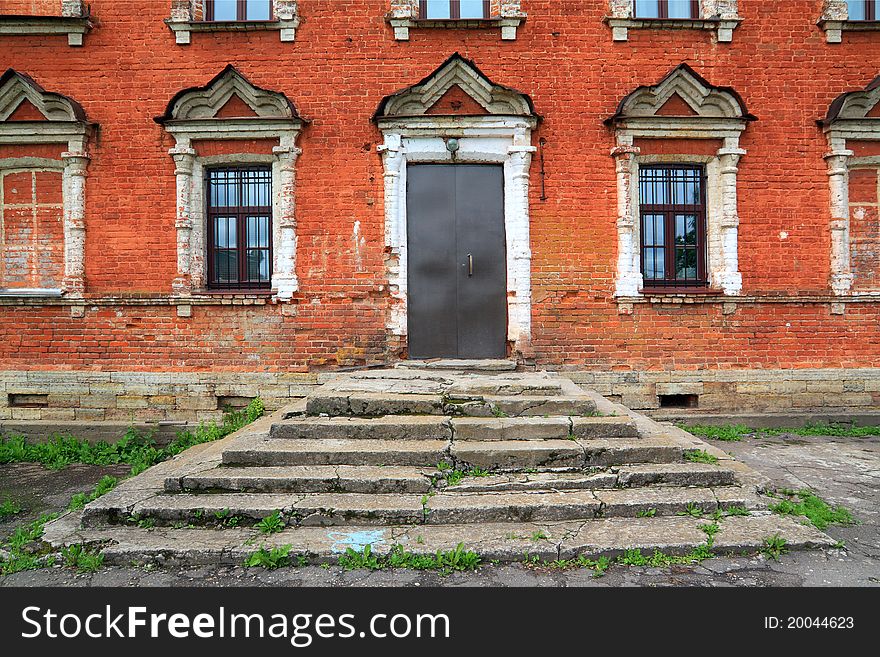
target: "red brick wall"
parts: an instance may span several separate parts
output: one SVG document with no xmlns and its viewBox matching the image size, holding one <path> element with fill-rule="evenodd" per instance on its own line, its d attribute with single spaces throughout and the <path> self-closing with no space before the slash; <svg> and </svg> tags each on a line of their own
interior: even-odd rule
<svg viewBox="0 0 880 657">
<path fill-rule="evenodd" d="M 850 304 L 845 315 L 831 315 L 829 304 L 751 304 L 725 315 L 720 304 L 637 305 L 632 315 L 620 315 L 612 296 L 616 257 L 616 187 L 611 134 L 602 122 L 635 86 L 657 83 L 671 68 L 685 61 L 713 84 L 733 87 L 760 120 L 750 125 L 740 144 L 749 151 L 740 167 L 740 259 L 745 295 L 828 294 L 830 240 L 826 140 L 814 123 L 841 92 L 864 87 L 877 73 L 880 33 L 846 32 L 843 45 L 828 45 L 816 24 L 822 0 L 740 3 L 744 20 L 730 44 L 715 44 L 710 32 L 631 30 L 628 42 L 614 43 L 606 24 L 607 2 L 532 0 L 522 3 L 529 16 L 513 42 L 501 42 L 498 30 L 411 30 L 410 42 L 396 42 L 383 18 L 388 0 L 300 0 L 304 20 L 293 43 L 280 43 L 277 32 L 193 33 L 191 46 L 177 46 L 163 20 L 170 15 L 170 2 L 91 1 L 98 23 L 81 48 L 69 48 L 62 37 L 3 37 L 0 68 L 11 67 L 80 102 L 101 130 L 92 152 L 87 191 L 87 293 L 95 296 L 168 294 L 176 269 L 174 165 L 167 152 L 174 142 L 153 120 L 180 89 L 204 84 L 231 62 L 257 86 L 284 92 L 310 122 L 300 140 L 303 153 L 297 165 L 298 274 L 301 290 L 292 306 L 195 306 L 192 318 L 179 318 L 170 306 L 86 306 L 85 318 L 71 318 L 67 307 L 0 307 L 0 366 L 8 368 L 68 368 L 276 370 L 380 361 L 386 359 L 382 165 L 374 149 L 380 135 L 368 119 L 383 96 L 420 80 L 456 50 L 472 60 L 495 81 L 530 94 L 544 119 L 534 138 L 545 138 L 546 200 L 541 201 L 537 160 L 532 166 L 533 342 L 539 363 L 593 368 L 814 367 L 880 364 L 876 303 Z"/>
<path fill-rule="evenodd" d="M 61 16 L 61 0 L 0 0 L 0 15 L 56 16 Z"/>
</svg>

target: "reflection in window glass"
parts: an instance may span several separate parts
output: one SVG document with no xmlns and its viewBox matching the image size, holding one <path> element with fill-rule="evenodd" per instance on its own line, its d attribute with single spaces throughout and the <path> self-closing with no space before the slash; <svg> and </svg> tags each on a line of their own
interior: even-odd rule
<svg viewBox="0 0 880 657">
<path fill-rule="evenodd" d="M 451 3 L 447 0 L 427 0 L 426 16 L 423 18 L 442 20 L 451 18 Z"/>
<path fill-rule="evenodd" d="M 864 0 L 848 0 L 847 4 L 848 6 L 848 15 L 850 20 L 867 20 L 867 2 Z"/>
</svg>

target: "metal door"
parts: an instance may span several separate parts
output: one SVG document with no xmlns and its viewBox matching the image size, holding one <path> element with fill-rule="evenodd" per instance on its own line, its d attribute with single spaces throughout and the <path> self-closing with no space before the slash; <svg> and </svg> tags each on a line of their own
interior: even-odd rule
<svg viewBox="0 0 880 657">
<path fill-rule="evenodd" d="M 495 165 L 410 165 L 407 169 L 408 311 L 409 354 L 411 358 L 455 357 L 460 358 L 504 358 L 506 354 L 507 304 L 506 257 L 503 168 Z"/>
</svg>

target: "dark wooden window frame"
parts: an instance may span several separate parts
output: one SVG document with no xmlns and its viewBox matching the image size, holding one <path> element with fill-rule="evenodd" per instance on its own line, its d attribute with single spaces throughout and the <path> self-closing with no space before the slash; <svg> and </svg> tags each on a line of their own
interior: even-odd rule
<svg viewBox="0 0 880 657">
<path fill-rule="evenodd" d="M 248 0 L 236 0 L 237 8 L 235 22 L 241 22 L 248 21 L 247 16 L 247 8 Z M 204 20 L 207 22 L 219 22 L 214 19 L 215 0 L 205 0 L 205 11 Z M 274 21 L 274 0 L 268 0 L 269 4 L 268 21 Z"/>
<path fill-rule="evenodd" d="M 646 164 L 639 167 L 640 264 L 644 280 L 643 285 L 646 290 L 657 289 L 679 291 L 686 290 L 703 291 L 708 288 L 707 254 L 706 171 L 704 164 L 684 163 L 666 163 L 662 164 Z M 687 170 L 699 172 L 700 190 L 700 205 L 684 204 L 672 204 L 671 186 L 673 178 L 671 176 L 663 183 L 669 186 L 667 193 L 670 204 L 644 204 L 641 197 L 642 183 L 642 173 L 647 170 L 660 171 Z M 675 214 L 697 214 L 697 275 L 695 279 L 675 279 L 677 271 L 675 265 L 676 252 L 675 243 Z M 664 237 L 664 279 L 649 279 L 644 276 L 647 270 L 645 266 L 645 234 L 645 215 L 663 215 Z M 655 243 L 652 247 L 660 246 Z"/>
<path fill-rule="evenodd" d="M 205 194 L 207 233 L 206 246 L 207 268 L 207 288 L 212 291 L 247 291 L 271 289 L 273 255 L 272 176 L 272 169 L 270 165 L 228 165 L 208 168 L 205 173 Z M 267 172 L 269 177 L 268 206 L 233 206 L 215 207 L 211 205 L 211 175 L 220 171 L 235 171 L 239 172 L 254 171 Z M 236 217 L 236 250 L 238 259 L 238 276 L 236 281 L 220 282 L 216 280 L 215 262 L 215 218 L 220 217 L 232 217 Z M 247 216 L 268 216 L 267 239 L 268 247 L 248 248 Z M 268 278 L 264 281 L 250 281 L 247 272 L 247 251 L 266 250 L 268 258 Z M 243 178 L 239 177 L 236 183 L 239 187 L 237 198 L 241 201 Z"/>
<path fill-rule="evenodd" d="M 877 21 L 878 17 L 878 0 L 858 0 L 863 3 L 865 11 L 865 18 L 861 19 L 849 19 L 857 22 L 866 21 Z"/>
<path fill-rule="evenodd" d="M 642 17 L 637 14 L 637 9 L 638 3 L 633 0 L 633 14 L 634 18 L 640 18 L 648 20 L 653 19 L 659 20 L 662 19 L 670 19 L 669 14 L 669 0 L 656 0 L 658 4 L 658 17 Z M 691 0 L 690 4 L 691 8 L 691 16 L 687 18 L 675 18 L 670 20 L 696 20 L 700 18 L 701 9 L 699 0 Z"/>
<path fill-rule="evenodd" d="M 491 9 L 491 0 L 483 0 L 483 16 L 480 18 L 475 18 L 461 19 L 461 0 L 438 0 L 446 2 L 450 5 L 450 19 L 431 19 L 427 18 L 428 12 L 428 0 L 420 0 L 419 7 L 419 20 L 486 20 L 490 19 Z"/>
</svg>

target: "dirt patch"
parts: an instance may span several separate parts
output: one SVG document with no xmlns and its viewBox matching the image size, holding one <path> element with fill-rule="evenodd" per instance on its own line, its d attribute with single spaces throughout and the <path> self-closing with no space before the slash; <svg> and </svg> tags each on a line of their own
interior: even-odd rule
<svg viewBox="0 0 880 657">
<path fill-rule="evenodd" d="M 52 470 L 36 463 L 16 463 L 0 465 L 0 502 L 9 499 L 22 508 L 22 512 L 0 521 L 0 536 L 4 539 L 14 531 L 16 527 L 33 521 L 42 514 L 60 512 L 67 508 L 71 498 L 74 494 L 93 490 L 98 481 L 105 475 L 120 477 L 127 475 L 131 469 L 129 465 L 102 466 L 80 465 L 72 465 L 61 470 Z"/>
</svg>

